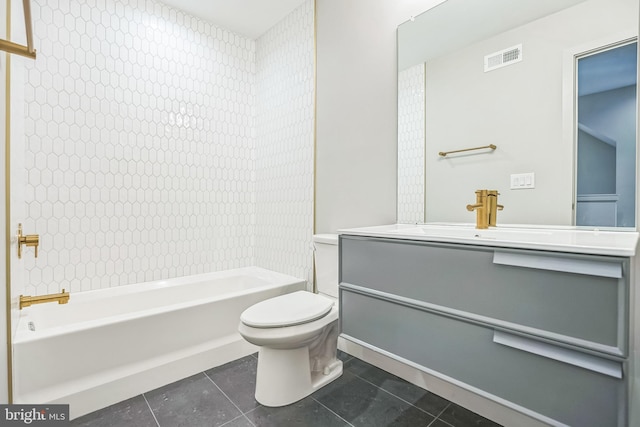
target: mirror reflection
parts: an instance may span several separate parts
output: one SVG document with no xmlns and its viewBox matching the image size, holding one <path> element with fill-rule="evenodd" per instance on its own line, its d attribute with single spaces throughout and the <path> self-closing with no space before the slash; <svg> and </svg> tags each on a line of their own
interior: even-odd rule
<svg viewBox="0 0 640 427">
<path fill-rule="evenodd" d="M 474 222 L 474 216 L 464 208 L 474 201 L 475 189 L 497 189 L 504 209 L 498 215 L 498 223 L 636 227 L 636 102 L 638 0 L 520 0 L 516 11 L 509 0 L 448 0 L 400 26 L 398 32 L 398 222 Z M 441 157 L 438 153 L 494 144 L 498 148 L 457 153 Z"/>
<path fill-rule="evenodd" d="M 576 225 L 635 227 L 635 208 L 636 108 L 637 41 L 594 51 L 578 58 L 576 64 L 577 85 L 576 89 L 577 97 L 576 215 Z"/>
</svg>

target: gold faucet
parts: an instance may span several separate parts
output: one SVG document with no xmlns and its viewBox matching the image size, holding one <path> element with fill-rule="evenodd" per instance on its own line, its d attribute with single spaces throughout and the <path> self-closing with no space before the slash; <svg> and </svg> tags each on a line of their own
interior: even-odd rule
<svg viewBox="0 0 640 427">
<path fill-rule="evenodd" d="M 497 223 L 497 210 L 503 210 L 504 206 L 497 203 L 499 194 L 497 190 L 488 190 L 487 192 L 488 218 L 488 226 L 495 227 Z"/>
<path fill-rule="evenodd" d="M 486 229 L 490 226 L 496 226 L 497 210 L 501 210 L 505 207 L 498 204 L 497 199 L 499 194 L 497 190 L 488 190 L 485 189 L 476 191 L 476 203 L 472 205 L 470 204 L 466 206 L 468 211 L 476 211 L 476 228 L 481 229 Z"/>
<path fill-rule="evenodd" d="M 24 245 L 28 247 L 35 247 L 35 257 L 38 258 L 39 235 L 22 235 L 22 224 L 18 224 L 17 240 L 18 254 L 18 258 L 21 258 L 22 254 L 22 246 Z"/>
<path fill-rule="evenodd" d="M 19 309 L 30 306 L 36 304 L 51 302 L 57 301 L 59 305 L 68 303 L 70 297 L 69 292 L 65 292 L 64 288 L 61 293 L 53 294 L 49 294 L 37 296 L 26 296 L 20 295 L 19 300 Z"/>
<path fill-rule="evenodd" d="M 476 228 L 480 229 L 484 229 L 488 228 L 489 219 L 488 217 L 487 194 L 488 190 L 475 190 L 476 196 L 476 203 L 472 205 L 470 204 L 466 206 L 468 211 L 476 211 Z"/>
</svg>

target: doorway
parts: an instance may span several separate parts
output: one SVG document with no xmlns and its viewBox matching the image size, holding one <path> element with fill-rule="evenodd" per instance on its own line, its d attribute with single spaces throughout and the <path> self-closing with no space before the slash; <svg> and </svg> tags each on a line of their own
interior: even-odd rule
<svg viewBox="0 0 640 427">
<path fill-rule="evenodd" d="M 637 40 L 611 45 L 576 56 L 576 201 L 575 224 L 579 226 L 618 227 L 635 227 L 636 205 L 636 162 Z"/>
</svg>

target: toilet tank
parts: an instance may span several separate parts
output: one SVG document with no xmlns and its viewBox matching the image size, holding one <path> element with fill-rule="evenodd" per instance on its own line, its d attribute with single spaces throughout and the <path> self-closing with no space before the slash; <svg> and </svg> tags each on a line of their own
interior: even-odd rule
<svg viewBox="0 0 640 427">
<path fill-rule="evenodd" d="M 330 296 L 334 298 L 338 297 L 338 234 L 316 234 L 313 237 L 316 280 L 318 292 Z"/>
</svg>

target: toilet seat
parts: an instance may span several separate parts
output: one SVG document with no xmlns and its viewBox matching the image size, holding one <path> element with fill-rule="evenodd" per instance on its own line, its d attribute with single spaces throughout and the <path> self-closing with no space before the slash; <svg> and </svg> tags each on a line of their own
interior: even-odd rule
<svg viewBox="0 0 640 427">
<path fill-rule="evenodd" d="M 243 312 L 240 317 L 241 322 L 248 326 L 256 328 L 276 328 L 303 324 L 311 322 L 326 316 L 332 309 L 334 302 L 328 298 L 306 291 L 298 291 L 269 299 L 258 303 L 250 307 Z"/>
</svg>

